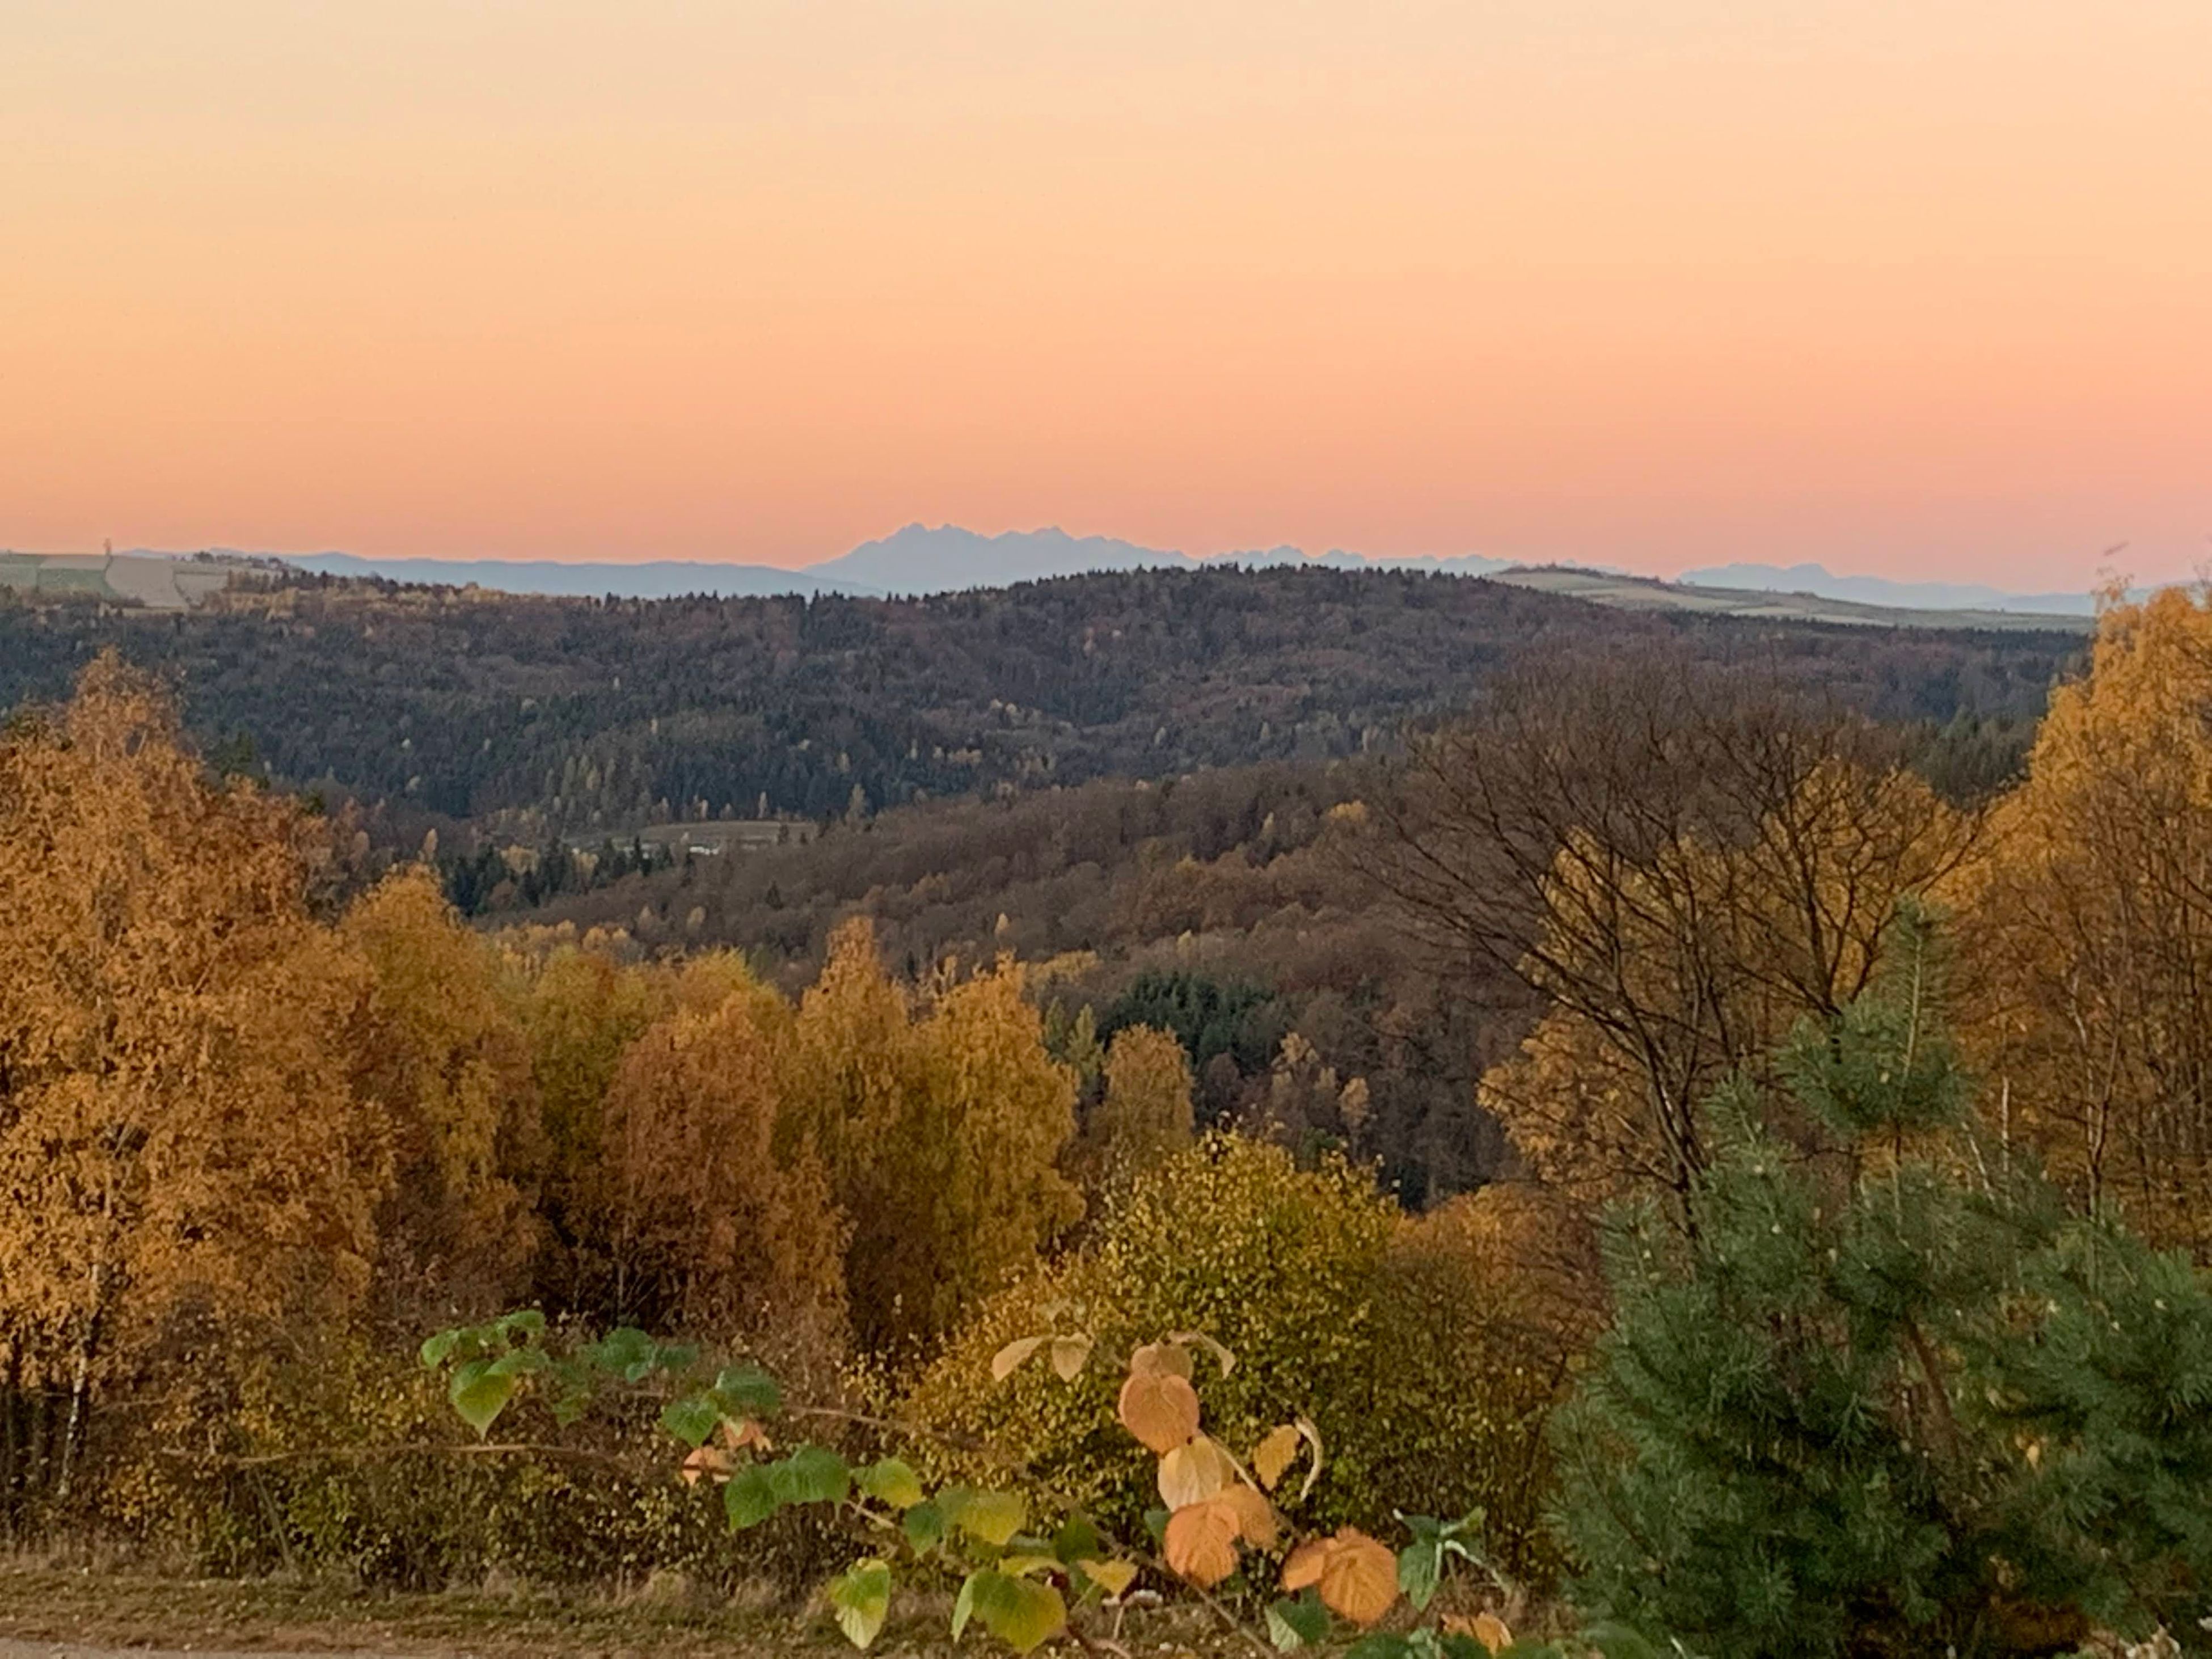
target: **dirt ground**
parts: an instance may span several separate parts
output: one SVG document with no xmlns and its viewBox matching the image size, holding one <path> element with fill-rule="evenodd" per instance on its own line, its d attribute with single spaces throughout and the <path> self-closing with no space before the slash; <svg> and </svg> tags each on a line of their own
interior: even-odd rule
<svg viewBox="0 0 2212 1659">
<path fill-rule="evenodd" d="M 731 1656 L 793 1656 L 793 1659 L 844 1659 L 853 1652 L 827 1618 L 780 1607 L 740 1608 L 667 1584 L 623 1599 L 523 1589 L 404 1595 L 301 1580 L 186 1581 L 125 1571 L 0 1565 L 0 1659 L 328 1659 L 336 1655 L 415 1656 L 418 1659 L 731 1659 Z M 1231 1644 L 1193 1610 L 1165 1609 L 1123 1633 L 1127 1650 L 1146 1659 L 1194 1659 L 1228 1654 Z M 870 1659 L 952 1659 L 946 1632 L 948 1597 L 901 1598 Z"/>
<path fill-rule="evenodd" d="M 417 1656 L 422 1659 L 702 1659 L 708 1655 L 802 1655 L 823 1659 L 847 1650 L 833 1627 L 822 1619 L 797 1619 L 785 1609 L 750 1611 L 712 1605 L 678 1589 L 616 1601 L 521 1591 L 404 1595 L 291 1580 L 181 1581 L 112 1571 L 0 1568 L 0 1659 L 92 1659 L 127 1653 L 133 1659 L 211 1659 L 250 1655 L 254 1659 L 324 1659 L 343 1654 Z M 918 1656 L 943 1625 L 915 1607 L 884 1632 L 878 1651 Z"/>
</svg>

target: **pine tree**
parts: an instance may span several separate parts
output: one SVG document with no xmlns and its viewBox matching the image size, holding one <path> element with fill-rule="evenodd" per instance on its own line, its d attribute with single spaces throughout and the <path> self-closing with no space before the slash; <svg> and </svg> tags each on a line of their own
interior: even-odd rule
<svg viewBox="0 0 2212 1659">
<path fill-rule="evenodd" d="M 2056 1188 L 1973 1133 L 1967 1089 L 1936 1015 L 1939 952 L 1923 920 L 1909 915 L 1875 988 L 1824 1024 L 1802 1027 L 1778 1060 L 1788 1098 L 1774 1102 L 1738 1082 L 1705 1109 L 1714 1158 L 1678 1216 L 1650 1207 L 1615 1212 L 1607 1245 L 1617 1313 L 1587 1384 L 1558 1422 L 1565 1529 L 1581 1565 L 1581 1603 L 1712 1656 L 1983 1654 L 2070 1651 L 2096 1627 L 2139 1638 L 2162 1626 L 2189 1651 L 2205 1651 L 2212 1578 L 2212 1295 L 2184 1255 L 2155 1253 L 2110 1218 L 2069 1215 Z"/>
<path fill-rule="evenodd" d="M 1582 1601 L 1715 1656 L 1793 1656 L 2002 1651 L 2014 1600 L 1998 1566 L 2003 1512 L 1959 1419 L 1962 1336 L 2002 1299 L 2020 1253 L 2009 1206 L 1981 1202 L 1955 1173 L 1966 1091 L 1933 1017 L 1931 950 L 1925 927 L 1911 927 L 1877 988 L 1823 1025 L 1802 1028 L 1780 1060 L 1790 1098 L 1768 1103 L 1747 1082 L 1726 1088 L 1704 1112 L 1714 1152 L 1677 1222 L 1646 1207 L 1621 1212 L 1608 1236 L 1608 1271 L 1619 1308 L 1591 1379 L 1560 1422 L 1565 1527 L 1583 1567 Z"/>
</svg>

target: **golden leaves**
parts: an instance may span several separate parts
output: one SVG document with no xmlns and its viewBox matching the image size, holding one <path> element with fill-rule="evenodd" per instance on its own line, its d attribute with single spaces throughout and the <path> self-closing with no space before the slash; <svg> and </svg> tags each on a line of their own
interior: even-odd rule
<svg viewBox="0 0 2212 1659">
<path fill-rule="evenodd" d="M 972 1493 L 958 1508 L 952 1519 L 960 1528 L 975 1540 L 994 1548 L 1004 1547 L 1025 1523 L 1028 1513 L 1024 1501 L 1017 1494 L 995 1492 Z"/>
<path fill-rule="evenodd" d="M 1246 1542 L 1261 1550 L 1273 1549 L 1279 1540 L 1280 1519 L 1265 1495 L 1249 1485 L 1238 1480 L 1228 1486 L 1221 1494 L 1221 1500 L 1230 1504 L 1237 1512 L 1239 1534 Z"/>
<path fill-rule="evenodd" d="M 1235 1364 L 1234 1355 L 1217 1341 L 1199 1333 L 1177 1333 L 1166 1340 L 1140 1347 L 1133 1354 L 1119 1404 L 1121 1421 L 1133 1436 L 1158 1455 L 1158 1490 L 1170 1512 L 1164 1543 L 1168 1564 L 1180 1577 L 1207 1589 L 1236 1571 L 1239 1540 L 1272 1549 L 1279 1537 L 1279 1521 L 1272 1505 L 1239 1467 L 1232 1453 L 1200 1431 L 1200 1405 L 1190 1380 L 1192 1342 L 1206 1347 L 1225 1374 Z M 1293 1449 L 1298 1431 L 1291 1429 Z"/>
<path fill-rule="evenodd" d="M 1269 1492 L 1274 1491 L 1297 1455 L 1302 1443 L 1311 1446 L 1312 1460 L 1298 1494 L 1301 1500 L 1309 1496 L 1321 1473 L 1323 1459 L 1322 1443 L 1318 1427 L 1303 1414 L 1291 1422 L 1272 1430 L 1255 1447 L 1249 1462 L 1260 1486 Z"/>
<path fill-rule="evenodd" d="M 1189 1442 L 1200 1431 L 1200 1403 L 1187 1376 L 1169 1370 L 1133 1370 L 1121 1392 L 1116 1410 L 1123 1426 L 1139 1442 L 1162 1457 Z"/>
<path fill-rule="evenodd" d="M 1082 1559 L 1077 1565 L 1086 1577 L 1097 1585 L 1109 1601 L 1117 1601 L 1127 1592 L 1133 1583 L 1139 1570 L 1133 1562 L 1117 1559 Z"/>
<path fill-rule="evenodd" d="M 1295 1592 L 1316 1584 L 1324 1605 L 1340 1616 L 1364 1627 L 1377 1622 L 1395 1603 L 1399 1595 L 1396 1556 L 1385 1546 L 1356 1528 L 1346 1527 L 1328 1539 L 1311 1540 L 1295 1548 L 1285 1564 L 1281 1581 L 1285 1590 Z"/>
<path fill-rule="evenodd" d="M 1203 1589 L 1209 1589 L 1230 1577 L 1236 1571 L 1242 1518 L 1234 1503 L 1217 1498 L 1177 1509 L 1168 1521 L 1163 1547 L 1169 1566 L 1180 1576 Z"/>
<path fill-rule="evenodd" d="M 1270 1431 L 1254 1449 L 1250 1457 L 1251 1466 L 1261 1485 L 1272 1492 L 1297 1455 L 1301 1439 L 1299 1430 L 1293 1425 L 1283 1425 Z"/>
<path fill-rule="evenodd" d="M 81 1333 L 101 1333 L 100 1368 L 133 1369 L 131 1346 L 162 1329 L 179 1299 L 195 1305 L 194 1320 L 277 1315 L 281 1300 L 308 1288 L 335 1311 L 365 1285 L 377 1253 L 377 1207 L 388 1197 L 395 1138 L 364 1098 L 354 1031 L 370 988 L 369 968 L 357 951 L 308 910 L 314 848 L 301 811 L 292 803 L 211 778 L 179 742 L 173 706 L 160 686 L 106 656 L 86 670 L 70 709 L 58 717 L 27 716 L 0 731 L 0 1049 L 4 1049 L 6 1125 L 0 1129 L 0 1178 L 17 1200 L 0 1226 L 0 1259 L 26 1380 L 90 1358 Z M 282 1312 L 309 1316 L 322 1310 L 284 1300 Z"/>
<path fill-rule="evenodd" d="M 1172 1510 L 1212 1498 L 1237 1480 L 1234 1462 L 1218 1444 L 1203 1434 L 1195 1434 L 1183 1444 L 1170 1449 L 1161 1456 L 1157 1481 L 1162 1501 Z"/>
</svg>

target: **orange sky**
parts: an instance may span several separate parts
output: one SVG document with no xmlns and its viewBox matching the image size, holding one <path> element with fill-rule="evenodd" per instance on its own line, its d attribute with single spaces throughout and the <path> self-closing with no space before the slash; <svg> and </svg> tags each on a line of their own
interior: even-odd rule
<svg viewBox="0 0 2212 1659">
<path fill-rule="evenodd" d="M 1274 544 L 1597 561 L 1658 572 L 1739 557 L 2027 586 L 2084 586 L 2111 543 L 2137 578 L 2180 577 L 2212 556 L 2212 4 L 2206 0 L 6 0 L 0 34 L 0 546 L 197 545 L 508 557 L 817 560 L 915 519 L 994 530 L 1052 524 L 1201 552 Z"/>
</svg>

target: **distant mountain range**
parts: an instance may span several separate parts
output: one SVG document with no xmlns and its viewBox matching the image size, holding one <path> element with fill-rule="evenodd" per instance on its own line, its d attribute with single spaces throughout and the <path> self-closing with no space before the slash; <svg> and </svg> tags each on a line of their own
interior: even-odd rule
<svg viewBox="0 0 2212 1659">
<path fill-rule="evenodd" d="M 1337 549 L 1315 556 L 1288 545 L 1203 558 L 1106 537 L 1075 537 L 1057 527 L 988 535 L 957 526 L 915 525 L 800 569 L 709 562 L 575 562 L 367 557 L 338 552 L 282 556 L 293 567 L 334 575 L 481 587 L 517 593 L 659 599 L 693 592 L 729 597 L 781 594 L 923 595 L 1105 571 L 1216 564 L 1372 568 L 1487 577 L 1528 568 L 1510 561 L 1479 556 L 1373 557 Z M 1850 607 L 2080 620 L 2094 616 L 2095 601 L 2088 592 L 2015 592 L 1985 585 L 1904 581 L 1834 574 L 1820 564 L 1738 563 L 1684 571 L 1669 585 L 1636 580 L 1638 604 L 1667 603 L 1668 594 L 1691 589 L 1778 596 L 1778 605 L 1810 598 Z M 1711 609 L 1711 602 L 1684 591 L 1678 596 L 1692 608 Z M 1613 579 L 1623 572 L 1575 567 L 1587 574 Z M 1763 602 L 1746 609 L 1779 615 L 1776 603 Z M 1611 590 L 1599 582 L 1590 596 Z"/>
<path fill-rule="evenodd" d="M 1510 568 L 1513 562 L 1474 556 L 1378 560 L 1336 549 L 1315 556 L 1290 545 L 1198 558 L 1177 550 L 1155 549 L 1104 537 L 1076 538 L 1056 527 L 989 536 L 951 525 L 933 527 L 915 523 L 845 554 L 807 568 L 807 574 L 854 587 L 883 592 L 923 593 L 1011 584 L 1103 570 L 1189 567 L 1194 563 L 1239 565 L 1249 568 L 1315 564 L 1334 568 L 1381 567 L 1472 575 L 1492 574 Z"/>
</svg>

